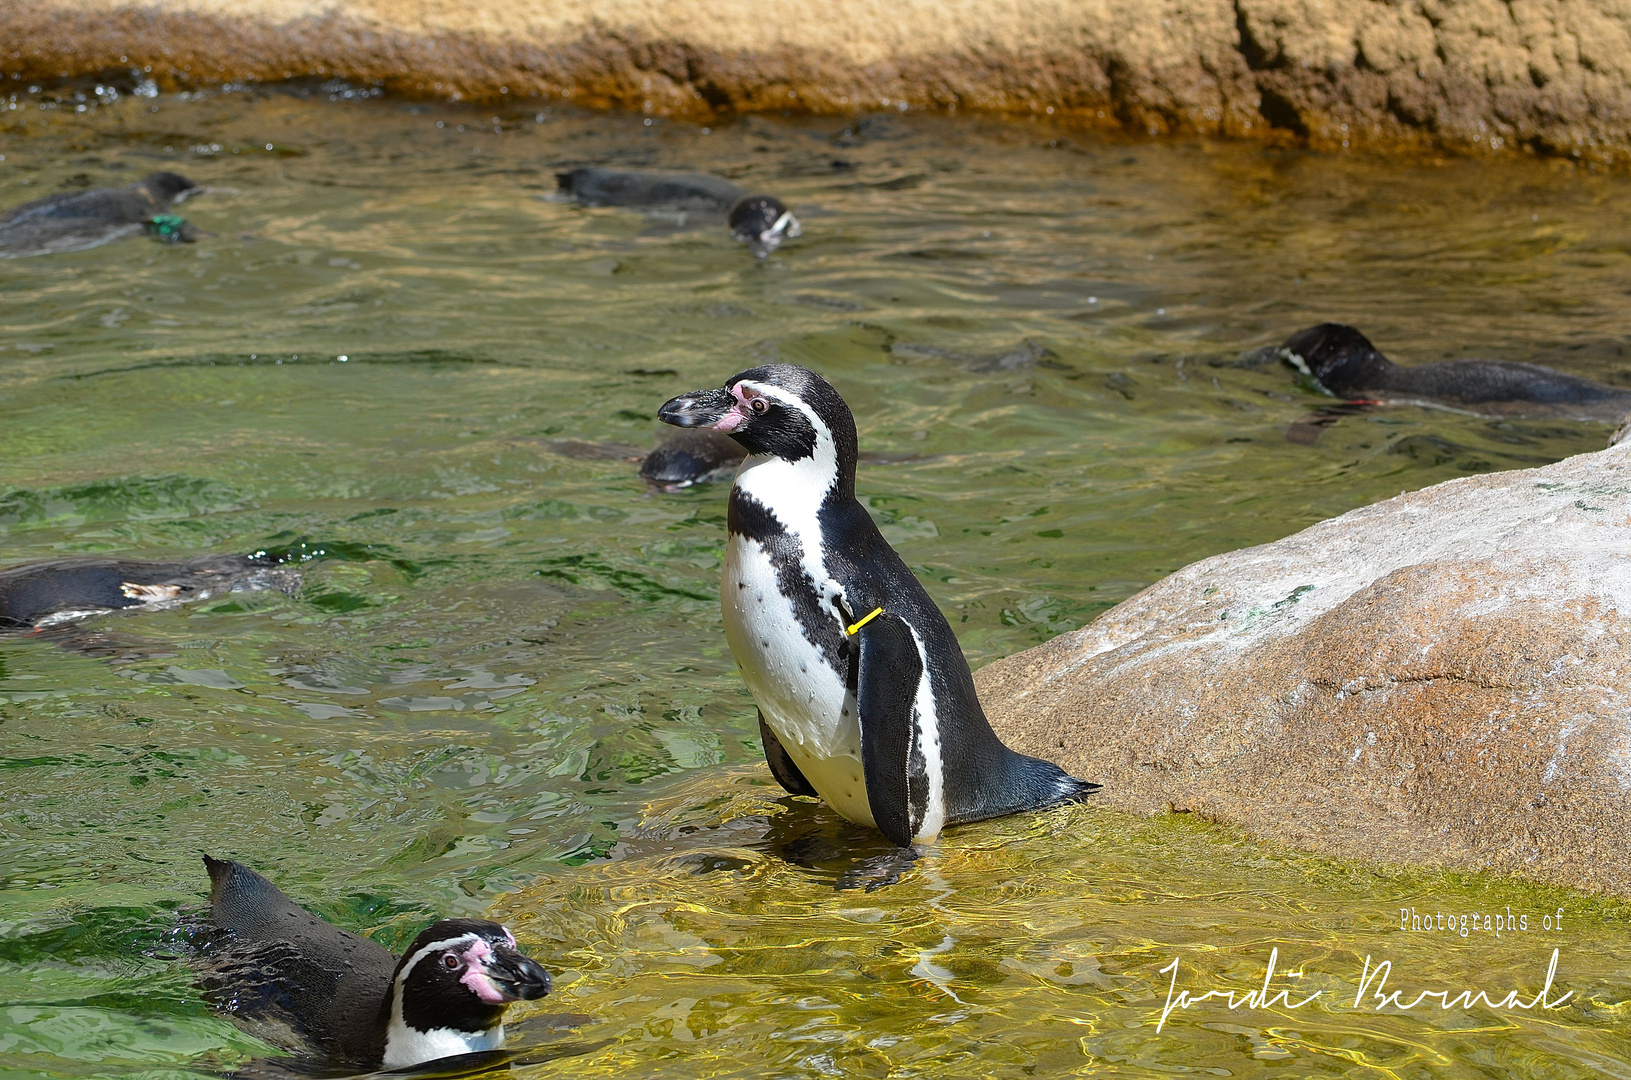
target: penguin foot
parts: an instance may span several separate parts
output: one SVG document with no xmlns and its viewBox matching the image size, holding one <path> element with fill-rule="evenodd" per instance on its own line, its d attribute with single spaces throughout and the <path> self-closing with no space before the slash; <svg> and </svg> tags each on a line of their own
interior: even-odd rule
<svg viewBox="0 0 1631 1080">
<path fill-rule="evenodd" d="M 1298 445 L 1316 445 L 1325 428 L 1332 426 L 1345 417 L 1361 414 L 1369 410 L 1371 402 L 1353 402 L 1321 407 L 1304 416 L 1287 427 L 1285 434 L 1286 441 Z"/>
<path fill-rule="evenodd" d="M 913 846 L 894 849 L 887 853 L 858 860 L 852 867 L 841 873 L 834 891 L 852 891 L 856 889 L 872 892 L 898 883 L 923 854 L 922 849 Z"/>
</svg>

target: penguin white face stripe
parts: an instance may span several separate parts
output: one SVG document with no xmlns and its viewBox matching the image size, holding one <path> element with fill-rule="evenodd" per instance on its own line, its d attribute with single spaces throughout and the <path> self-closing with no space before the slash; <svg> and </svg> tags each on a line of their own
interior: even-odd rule
<svg viewBox="0 0 1631 1080">
<path fill-rule="evenodd" d="M 792 394 L 777 387 L 745 381 L 737 384 L 738 395 L 745 388 L 801 413 L 814 431 L 815 441 L 809 457 L 793 461 L 767 454 L 751 455 L 738 472 L 736 487 L 753 497 L 773 513 L 788 530 L 804 539 L 809 560 L 820 566 L 820 530 L 817 513 L 836 485 L 839 473 L 835 441 L 829 428 L 810 406 Z"/>
<path fill-rule="evenodd" d="M 448 951 L 455 951 L 460 946 L 468 946 L 476 942 L 485 943 L 478 934 L 468 933 L 456 937 L 430 943 L 421 948 L 402 966 L 396 978 L 393 988 L 399 999 L 401 987 L 406 983 L 414 968 L 423 960 L 433 954 Z"/>
<path fill-rule="evenodd" d="M 811 454 L 792 462 L 768 453 L 749 456 L 738 471 L 733 497 L 746 496 L 769 513 L 795 547 L 797 566 L 815 595 L 815 607 L 824 621 L 829 619 L 841 642 L 848 606 L 843 587 L 830 576 L 824 559 L 819 511 L 836 487 L 839 474 L 836 445 L 830 430 L 810 406 L 791 393 L 771 385 L 744 381 L 736 385 L 739 398 L 742 387 L 802 413 L 816 436 Z M 818 632 L 808 625 L 805 631 L 819 633 L 810 642 L 831 652 L 826 625 Z M 767 536 L 751 536 L 760 543 L 762 557 L 774 560 Z M 844 671 L 835 670 L 842 680 Z"/>
</svg>

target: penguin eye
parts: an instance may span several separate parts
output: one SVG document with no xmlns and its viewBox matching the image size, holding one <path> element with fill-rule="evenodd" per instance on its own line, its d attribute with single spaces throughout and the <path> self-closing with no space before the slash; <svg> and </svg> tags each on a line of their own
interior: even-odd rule
<svg viewBox="0 0 1631 1080">
<path fill-rule="evenodd" d="M 753 398 L 750 403 L 750 407 L 753 412 L 761 415 L 767 411 L 769 406 L 767 401 L 763 398 Z"/>
<path fill-rule="evenodd" d="M 442 959 L 442 963 L 444 967 L 450 970 L 457 969 L 460 965 L 460 961 L 456 954 L 451 952 L 443 953 Z"/>
</svg>

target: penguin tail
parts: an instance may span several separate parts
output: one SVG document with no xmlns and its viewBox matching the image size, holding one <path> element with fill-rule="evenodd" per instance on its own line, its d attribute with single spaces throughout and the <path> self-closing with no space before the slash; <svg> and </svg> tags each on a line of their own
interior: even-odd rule
<svg viewBox="0 0 1631 1080">
<path fill-rule="evenodd" d="M 1101 790 L 1100 784 L 1072 776 L 1050 762 L 1040 759 L 1016 754 L 1021 760 L 1021 769 L 1025 776 L 1025 786 L 1031 797 L 1031 809 L 1039 809 L 1081 801 Z"/>
<path fill-rule="evenodd" d="M 260 876 L 234 860 L 214 858 L 206 853 L 202 858 L 211 882 L 211 904 L 219 903 L 224 893 L 237 887 L 241 887 L 246 878 L 253 879 Z"/>
<path fill-rule="evenodd" d="M 1062 773 L 1060 780 L 1057 785 L 1059 803 L 1077 802 L 1085 799 L 1101 790 L 1102 784 L 1084 780 Z"/>
</svg>

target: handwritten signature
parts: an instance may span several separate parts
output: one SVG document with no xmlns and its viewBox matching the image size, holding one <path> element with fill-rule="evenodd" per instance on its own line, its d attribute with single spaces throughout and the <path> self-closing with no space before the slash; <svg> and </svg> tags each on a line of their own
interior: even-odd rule
<svg viewBox="0 0 1631 1080">
<path fill-rule="evenodd" d="M 1365 1007 L 1367 990 L 1377 1012 L 1388 1006 L 1405 1012 L 1430 999 L 1435 999 L 1443 1012 L 1455 1008 L 1468 1009 L 1480 1003 L 1492 1009 L 1557 1009 L 1574 996 L 1571 989 L 1555 1000 L 1550 999 L 1560 952 L 1554 947 L 1542 989 L 1526 1002 L 1515 989 L 1496 1001 L 1482 989 L 1424 989 L 1407 1003 L 1403 1000 L 1406 990 L 1385 991 L 1393 970 L 1392 961 L 1384 960 L 1372 967 L 1372 957 L 1367 953 L 1353 1005 L 1356 1009 Z M 1260 1010 L 1280 1006 L 1290 1009 L 1301 1008 L 1320 997 L 1324 991 L 1318 990 L 1296 1001 L 1290 1000 L 1290 989 L 1270 990 L 1278 960 L 1278 947 L 1272 949 L 1261 987 L 1250 991 L 1216 989 L 1197 994 L 1176 988 L 1180 959 L 1176 957 L 1159 972 L 1171 975 L 1168 992 L 1156 1030 L 1160 1032 L 1173 1011 L 1192 1007 L 1213 999 L 1225 999 L 1228 1009 Z M 1303 971 L 1288 972 L 1286 977 L 1301 978 Z"/>
</svg>

